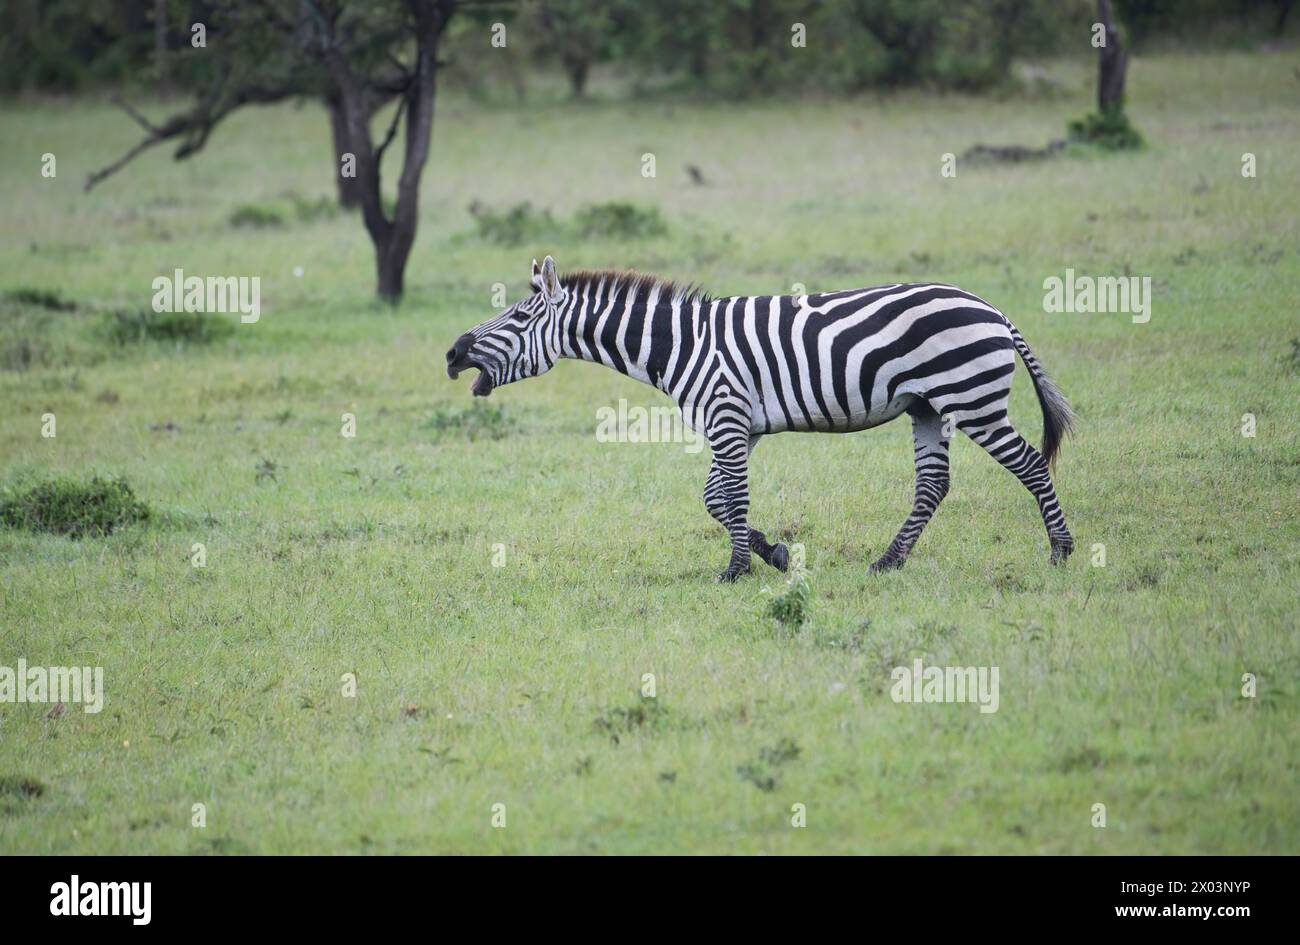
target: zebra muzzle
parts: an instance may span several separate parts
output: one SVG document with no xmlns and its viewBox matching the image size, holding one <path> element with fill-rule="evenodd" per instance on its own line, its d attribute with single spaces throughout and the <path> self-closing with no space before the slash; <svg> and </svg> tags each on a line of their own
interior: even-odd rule
<svg viewBox="0 0 1300 945">
<path fill-rule="evenodd" d="M 450 379 L 455 380 L 461 371 L 472 366 L 478 366 L 469 360 L 469 354 L 476 339 L 472 333 L 466 333 L 459 337 L 446 354 L 447 372 Z"/>
</svg>

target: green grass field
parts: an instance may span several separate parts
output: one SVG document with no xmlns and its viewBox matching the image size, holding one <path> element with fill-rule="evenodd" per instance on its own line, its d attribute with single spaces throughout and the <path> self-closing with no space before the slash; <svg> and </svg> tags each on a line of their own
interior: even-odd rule
<svg viewBox="0 0 1300 945">
<path fill-rule="evenodd" d="M 940 170 L 942 158 L 979 142 L 1042 145 L 1091 106 L 1092 61 L 1054 63 L 1061 97 L 899 96 L 736 105 L 654 101 L 483 107 L 449 96 L 440 102 L 406 300 L 396 311 L 374 302 L 371 250 L 358 220 L 340 214 L 263 229 L 231 226 L 234 208 L 332 197 L 327 120 L 315 106 L 238 113 L 195 160 L 175 165 L 160 149 L 84 196 L 83 177 L 133 144 L 137 128 L 108 104 L 83 100 L 13 101 L 0 108 L 0 290 L 48 289 L 79 305 L 73 312 L 0 302 L 0 482 L 14 487 L 52 477 L 125 476 L 154 513 L 149 522 L 83 540 L 0 528 L 0 665 L 103 666 L 104 711 L 0 703 L 0 853 L 1300 853 L 1297 603 L 1300 599 L 1300 315 L 1300 133 L 1294 51 L 1139 57 L 1130 68 L 1130 111 L 1149 147 L 1128 155 L 1069 153 L 1041 163 Z M 906 420 L 854 436 L 768 437 L 751 462 L 752 523 L 806 545 L 812 599 L 808 623 L 786 629 L 766 613 L 785 578 L 764 565 L 732 587 L 714 584 L 729 545 L 699 501 L 709 457 L 675 445 L 596 442 L 598 406 L 665 403 L 650 389 L 597 366 L 571 363 L 477 403 L 442 371 L 448 343 L 490 313 L 494 283 L 523 296 L 532 258 L 549 252 L 563 269 L 628 266 L 701 283 L 716 294 L 812 291 L 908 280 L 954 281 L 1004 309 L 1072 400 L 1081 420 L 1055 475 L 1078 551 L 1056 570 L 1031 496 L 972 442 L 953 443 L 953 489 L 902 572 L 867 574 L 910 508 L 913 464 Z M 148 308 L 154 276 L 185 273 L 261 276 L 262 319 L 208 344 L 109 343 L 105 311 Z M 578 239 L 569 228 L 510 248 L 481 240 L 467 208 L 474 199 L 499 209 L 527 200 L 566 222 L 583 203 L 622 199 L 661 211 L 668 231 L 647 239 Z M 919 656 L 931 665 L 1000 667 L 1000 707 L 895 704 L 889 670 Z M 1044 313 L 1043 280 L 1065 271 L 1152 277 L 1152 317 Z M 1034 443 L 1042 427 L 1029 379 L 1019 367 L 1011 416 Z M 57 178 L 41 178 L 44 152 L 57 155 Z M 356 438 L 340 436 L 343 413 L 356 414 Z M 44 413 L 56 414 L 57 437 L 41 437 Z M 1244 153 L 1256 155 L 1258 177 L 1242 178 Z M 191 566 L 193 544 L 206 545 L 206 568 Z M 640 174 L 645 152 L 656 155 L 657 177 Z"/>
</svg>

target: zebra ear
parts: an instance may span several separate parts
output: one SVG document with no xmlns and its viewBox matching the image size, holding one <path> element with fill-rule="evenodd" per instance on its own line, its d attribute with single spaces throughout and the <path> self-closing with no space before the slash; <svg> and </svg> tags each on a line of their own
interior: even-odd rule
<svg viewBox="0 0 1300 945">
<path fill-rule="evenodd" d="M 532 260 L 532 270 L 530 283 L 534 293 L 541 291 L 543 287 L 542 276 L 542 269 L 535 258 Z"/>
<path fill-rule="evenodd" d="M 550 255 L 546 256 L 542 265 L 539 278 L 541 291 L 550 299 L 554 300 L 562 294 L 562 288 L 553 258 Z"/>
</svg>

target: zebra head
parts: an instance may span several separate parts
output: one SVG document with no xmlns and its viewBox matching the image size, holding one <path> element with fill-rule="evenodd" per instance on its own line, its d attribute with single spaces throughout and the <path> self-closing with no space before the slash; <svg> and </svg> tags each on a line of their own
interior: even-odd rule
<svg viewBox="0 0 1300 945">
<path fill-rule="evenodd" d="M 557 312 L 567 293 L 561 283 L 552 257 L 547 256 L 541 265 L 533 260 L 531 280 L 532 295 L 479 324 L 456 340 L 446 355 L 448 376 L 454 380 L 465 368 L 477 368 L 480 373 L 469 388 L 475 396 L 488 396 L 494 388 L 527 377 L 539 376 L 549 370 L 560 356 Z"/>
</svg>

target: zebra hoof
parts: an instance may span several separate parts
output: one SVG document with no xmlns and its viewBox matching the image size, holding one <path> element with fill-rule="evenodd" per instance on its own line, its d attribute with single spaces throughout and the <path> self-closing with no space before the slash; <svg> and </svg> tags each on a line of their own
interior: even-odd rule
<svg viewBox="0 0 1300 945">
<path fill-rule="evenodd" d="M 905 562 L 905 557 L 893 557 L 887 555 L 883 556 L 869 567 L 869 573 L 879 573 L 902 568 Z"/>
<path fill-rule="evenodd" d="M 1069 557 L 1073 550 L 1073 541 L 1068 539 L 1063 541 L 1053 540 L 1051 543 L 1051 552 L 1050 563 L 1053 565 L 1063 564 Z"/>
<path fill-rule="evenodd" d="M 721 573 L 717 579 L 719 583 L 735 583 L 741 575 L 749 573 L 750 569 L 748 566 L 742 569 L 733 567 L 729 567 Z"/>
<path fill-rule="evenodd" d="M 777 543 L 772 549 L 769 559 L 770 565 L 782 572 L 788 571 L 789 565 L 789 554 L 788 547 L 783 543 Z"/>
</svg>

